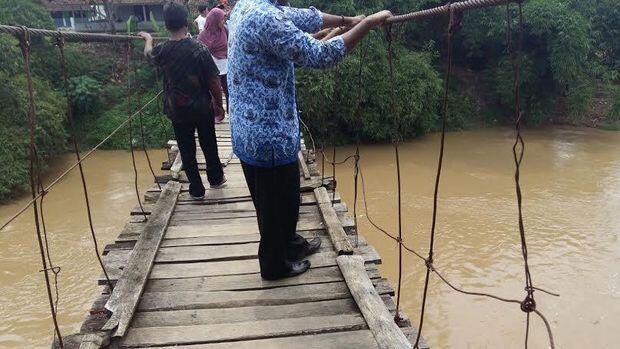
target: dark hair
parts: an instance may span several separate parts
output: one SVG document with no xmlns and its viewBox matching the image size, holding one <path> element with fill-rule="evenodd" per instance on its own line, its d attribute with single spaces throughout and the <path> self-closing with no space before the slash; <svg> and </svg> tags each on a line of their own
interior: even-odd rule
<svg viewBox="0 0 620 349">
<path fill-rule="evenodd" d="M 198 5 L 198 9 L 199 13 L 202 13 L 208 9 L 207 5 L 203 4 L 199 4 L 201 5 Z"/>
<path fill-rule="evenodd" d="M 186 7 L 179 3 L 173 1 L 169 1 L 164 5 L 163 12 L 163 16 L 165 23 L 166 28 L 171 31 L 177 31 L 188 25 L 187 22 L 188 11 Z"/>
<path fill-rule="evenodd" d="M 223 10 L 224 8 L 225 10 L 225 6 L 221 4 L 217 5 L 216 7 Z"/>
</svg>

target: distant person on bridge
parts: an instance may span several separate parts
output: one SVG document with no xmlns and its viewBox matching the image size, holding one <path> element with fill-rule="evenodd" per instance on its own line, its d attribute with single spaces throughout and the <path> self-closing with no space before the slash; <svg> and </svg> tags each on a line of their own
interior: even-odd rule
<svg viewBox="0 0 620 349">
<path fill-rule="evenodd" d="M 230 120 L 234 152 L 241 161 L 245 177 L 256 209 L 261 239 L 258 252 L 261 274 L 264 279 L 275 280 L 300 274 L 310 269 L 310 262 L 304 259 L 319 249 L 321 241 L 318 237 L 309 242 L 296 233 L 300 200 L 300 175 L 297 154 L 300 149 L 300 134 L 297 110 L 294 71 L 294 66 L 326 69 L 336 65 L 352 50 L 371 29 L 381 25 L 392 14 L 388 11 L 383 11 L 365 18 L 337 16 L 321 13 L 316 8 L 300 9 L 285 6 L 289 1 L 275 0 L 241 0 L 236 3 L 229 20 L 229 47 L 228 84 L 230 96 Z M 322 41 L 309 35 L 325 28 L 345 28 L 345 33 Z"/>
<path fill-rule="evenodd" d="M 208 13 L 204 29 L 197 38 L 207 46 L 219 71 L 220 79 L 225 97 L 227 102 L 227 110 L 229 107 L 228 99 L 227 76 L 228 48 L 228 30 L 225 24 L 226 16 L 226 12 L 219 8 L 214 8 Z M 220 115 L 216 114 L 216 123 L 221 122 L 224 118 L 224 114 Z"/>
<path fill-rule="evenodd" d="M 202 4 L 198 6 L 198 10 L 199 14 L 193 22 L 196 29 L 198 33 L 201 33 L 204 29 L 206 21 L 208 7 L 206 5 Z"/>
<path fill-rule="evenodd" d="M 208 180 L 212 188 L 221 187 L 226 181 L 218 153 L 214 122 L 214 114 L 223 115 L 222 94 L 218 70 L 207 47 L 197 40 L 188 37 L 187 10 L 185 6 L 174 2 L 170 2 L 165 5 L 163 14 L 166 27 L 170 33 L 170 39 L 153 47 L 153 40 L 150 34 L 143 32 L 139 33 L 146 41 L 144 52 L 148 59 L 161 68 L 164 74 L 164 111 L 171 120 L 176 137 L 185 172 L 190 183 L 189 192 L 194 199 L 204 199 L 205 189 L 199 173 L 196 157 L 196 149 L 195 132 L 198 131 L 198 139 L 206 159 Z"/>
</svg>

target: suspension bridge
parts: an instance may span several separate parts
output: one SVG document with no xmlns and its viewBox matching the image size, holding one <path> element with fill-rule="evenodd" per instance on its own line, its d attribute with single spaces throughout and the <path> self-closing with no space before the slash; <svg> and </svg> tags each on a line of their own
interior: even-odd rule
<svg viewBox="0 0 620 349">
<path fill-rule="evenodd" d="M 168 347 L 195 349 L 248 348 L 428 348 L 422 336 L 429 279 L 433 274 L 456 292 L 515 304 L 517 309 L 526 314 L 526 348 L 531 314 L 539 315 L 546 327 L 551 348 L 555 346 L 550 326 L 546 318 L 536 307 L 534 291 L 550 293 L 534 286 L 527 261 L 527 248 L 521 210 L 522 199 L 519 182 L 520 168 L 524 152 L 524 142 L 520 132 L 519 87 L 520 58 L 511 52 L 515 75 L 515 144 L 513 148 L 519 225 L 525 271 L 525 299 L 514 299 L 458 288 L 447 274 L 434 266 L 433 249 L 444 144 L 452 50 L 449 50 L 442 112 L 443 124 L 435 187 L 433 218 L 427 257 L 407 244 L 402 232 L 400 182 L 398 199 L 399 228 L 397 233 L 390 233 L 376 224 L 368 214 L 359 150 L 345 160 L 355 160 L 355 194 L 352 216 L 337 191 L 335 150 L 331 159 L 315 148 L 311 133 L 307 129 L 308 148 L 303 141 L 298 161 L 300 167 L 301 203 L 297 232 L 307 238 L 320 237 L 324 243 L 320 251 L 309 258 L 312 264 L 310 271 L 297 277 L 278 281 L 265 281 L 260 277 L 257 254 L 260 239 L 255 212 L 239 161 L 233 157 L 229 124 L 216 125 L 218 145 L 228 182 L 227 187 L 207 190 L 205 201 L 191 200 L 175 140 L 168 141 L 168 156 L 162 168 L 170 173 L 159 177 L 150 167 L 155 184 L 142 194 L 136 184 L 137 204 L 116 239 L 100 250 L 92 220 L 86 179 L 81 166 L 96 150 L 120 130 L 136 121 L 142 127 L 142 111 L 160 97 L 161 93 L 134 112 L 129 106 L 127 120 L 83 156 L 73 133 L 73 147 L 77 162 L 46 187 L 41 183 L 39 160 L 35 143 L 37 120 L 30 69 L 30 41 L 33 36 L 51 37 L 59 48 L 66 87 L 68 78 L 63 48 L 65 41 L 126 43 L 126 63 L 129 70 L 131 42 L 138 37 L 64 32 L 0 25 L 0 32 L 15 36 L 20 43 L 29 90 L 31 201 L 0 227 L 4 228 L 17 217 L 32 209 L 54 329 L 54 347 L 82 349 Z M 70 172 L 76 169 L 80 171 L 94 252 L 103 272 L 96 280 L 103 291 L 94 301 L 78 334 L 61 334 L 56 315 L 59 311 L 53 287 L 60 268 L 50 260 L 42 202 L 49 191 Z M 367 218 L 374 227 L 397 245 L 399 252 L 399 273 L 396 291 L 379 272 L 380 256 L 357 229 L 358 174 L 361 178 L 364 207 Z M 391 76 L 393 72 L 390 26 L 403 22 L 445 15 L 450 18 L 447 31 L 448 47 L 461 24 L 461 12 L 490 6 L 505 5 L 509 16 L 511 0 L 470 0 L 390 18 L 387 33 Z M 405 252 L 418 256 L 426 274 L 419 320 L 415 324 L 400 309 L 403 269 L 402 257 Z M 206 170 L 205 157 L 198 147 L 199 169 Z M 331 164 L 334 176 L 325 178 L 325 162 Z M 398 141 L 394 145 L 399 180 Z M 133 136 L 129 134 L 132 160 L 134 156 Z M 522 25 L 521 5 L 518 1 L 520 32 Z M 68 107 L 67 122 L 73 126 L 71 111 Z M 129 82 L 127 99 L 132 98 Z"/>
</svg>

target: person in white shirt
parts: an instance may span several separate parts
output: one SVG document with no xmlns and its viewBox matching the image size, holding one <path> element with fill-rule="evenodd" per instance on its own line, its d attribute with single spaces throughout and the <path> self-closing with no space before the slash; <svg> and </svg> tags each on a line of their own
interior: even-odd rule
<svg viewBox="0 0 620 349">
<path fill-rule="evenodd" d="M 198 6 L 198 8 L 199 16 L 194 20 L 194 24 L 199 34 L 203 30 L 206 22 L 207 10 L 207 6 L 203 4 L 202 4 Z"/>
</svg>

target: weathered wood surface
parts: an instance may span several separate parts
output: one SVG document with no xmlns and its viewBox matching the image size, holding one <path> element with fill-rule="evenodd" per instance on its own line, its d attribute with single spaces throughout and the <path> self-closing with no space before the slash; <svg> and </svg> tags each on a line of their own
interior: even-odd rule
<svg viewBox="0 0 620 349">
<path fill-rule="evenodd" d="M 144 208 L 150 219 L 145 223 L 138 207 L 134 208 L 127 223 L 113 243 L 104 248 L 104 263 L 116 287 L 111 295 L 104 293 L 93 308 L 102 309 L 105 303 L 113 310 L 111 319 L 99 309 L 88 316 L 80 335 L 84 348 L 101 348 L 105 339 L 110 338 L 112 348 L 141 348 L 152 347 L 198 349 L 235 349 L 278 348 L 295 349 L 332 348 L 373 349 L 386 348 L 386 341 L 395 340 L 389 348 L 409 348 L 402 343 L 415 340 L 417 333 L 402 313 L 401 330 L 391 320 L 395 314 L 394 291 L 387 280 L 381 277 L 377 267 L 382 261 L 377 252 L 364 238 L 351 235 L 356 229 L 339 194 L 330 190 L 331 178 L 322 184 L 316 165 L 305 150 L 299 153 L 300 181 L 302 187 L 300 215 L 296 231 L 305 238 L 321 237 L 323 243 L 319 251 L 307 259 L 312 263 L 309 271 L 297 277 L 274 281 L 263 280 L 260 275 L 257 253 L 260 238 L 255 210 L 237 158 L 224 169 L 228 179 L 227 187 L 207 190 L 205 201 L 195 201 L 189 197 L 187 180 L 180 164 L 176 142 L 172 141 L 167 144 L 171 151 L 170 170 L 178 171 L 177 182 L 168 182 L 172 175 L 158 177 L 158 183 L 167 183 L 163 192 L 155 185 L 146 191 Z M 224 162 L 230 148 L 230 134 L 227 124 L 216 125 L 220 156 Z M 170 210 L 165 209 L 171 201 L 168 192 L 171 185 L 177 190 Z M 199 167 L 204 169 L 204 157 L 198 148 Z M 345 257 L 355 260 L 353 268 L 342 262 Z M 110 336 L 113 332 L 101 330 L 115 328 L 119 337 Z M 387 327 L 390 335 L 381 334 Z"/>
<path fill-rule="evenodd" d="M 332 242 L 338 254 L 353 254 L 353 247 L 348 238 L 332 204 L 332 200 L 329 198 L 326 188 L 321 187 L 314 190 L 320 213 L 326 226 Z"/>
<path fill-rule="evenodd" d="M 163 237 L 176 203 L 180 190 L 180 184 L 176 182 L 170 182 L 165 187 L 154 211 L 145 227 L 145 232 L 141 236 L 131 253 L 127 267 L 123 270 L 123 274 L 106 305 L 107 309 L 113 313 L 112 317 L 104 327 L 104 331 L 116 329 L 116 336 L 123 336 L 132 318 L 154 262 L 155 256 Z"/>
<path fill-rule="evenodd" d="M 173 179 L 179 179 L 180 173 L 182 169 L 182 162 L 180 152 L 177 152 L 177 154 L 173 163 L 170 169 L 171 174 Z"/>
<path fill-rule="evenodd" d="M 241 323 L 187 326 L 158 327 L 146 328 L 132 328 L 122 340 L 120 345 L 127 346 L 154 346 L 201 343 L 211 343 L 280 337 L 288 337 L 329 332 L 358 330 L 367 328 L 364 318 L 358 314 L 350 314 L 348 315 L 339 315 L 267 320 Z"/>
<path fill-rule="evenodd" d="M 303 154 L 302 151 L 299 151 L 298 154 L 298 161 L 301 169 L 301 173 L 306 180 L 310 180 L 311 179 L 311 175 L 307 164 Z"/>
<path fill-rule="evenodd" d="M 364 266 L 364 260 L 358 256 L 338 256 L 337 262 L 348 286 L 348 288 L 353 296 L 378 344 L 381 349 L 411 349 L 412 345 L 394 321 L 393 316 L 389 313 L 374 286 L 369 279 Z"/>
<path fill-rule="evenodd" d="M 378 347 L 371 332 L 367 330 L 356 330 L 354 331 L 328 333 L 324 333 L 291 337 L 284 337 L 232 342 L 215 343 L 211 344 L 185 345 L 170 347 L 171 346 L 160 347 L 167 349 L 266 349 L 323 349 L 327 348 L 350 349 L 377 349 Z"/>
</svg>

